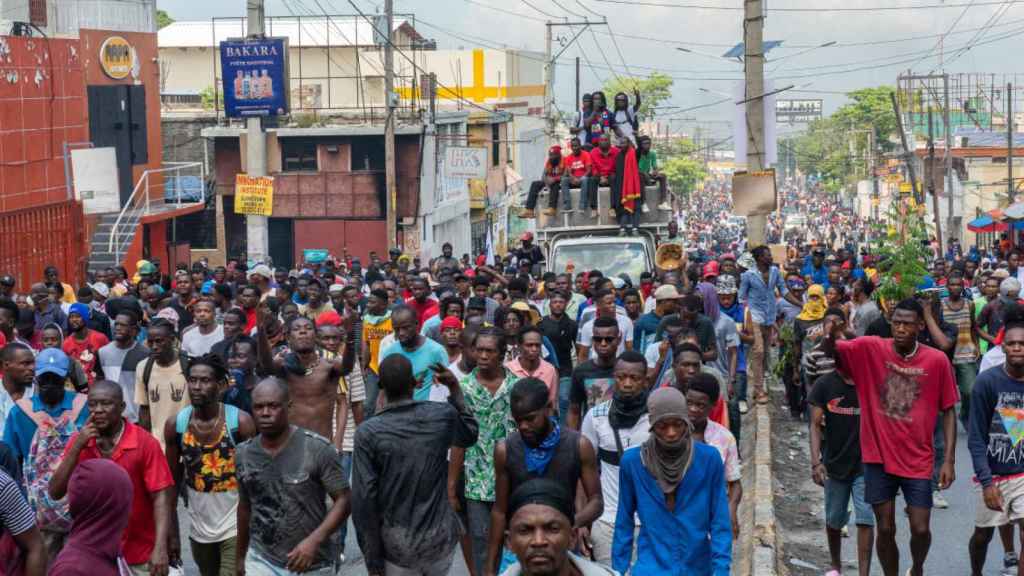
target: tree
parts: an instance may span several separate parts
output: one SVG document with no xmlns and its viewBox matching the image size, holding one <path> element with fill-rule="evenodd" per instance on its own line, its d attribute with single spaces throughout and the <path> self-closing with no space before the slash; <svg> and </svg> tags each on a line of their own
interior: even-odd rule
<svg viewBox="0 0 1024 576">
<path fill-rule="evenodd" d="M 634 90 L 639 90 L 641 97 L 641 104 L 638 114 L 643 117 L 648 118 L 654 116 L 653 109 L 671 97 L 671 88 L 674 82 L 672 78 L 659 72 L 653 72 L 646 78 L 629 78 L 621 77 L 608 79 L 602 89 L 608 99 L 608 107 L 612 106 L 614 95 L 620 92 L 624 92 L 633 100 Z"/>
<path fill-rule="evenodd" d="M 163 28 L 171 24 L 175 21 L 165 10 L 157 10 L 157 14 L 156 16 L 157 22 L 157 26 L 158 30 Z"/>
<path fill-rule="evenodd" d="M 219 91 L 215 93 L 214 86 L 209 86 L 200 91 L 201 105 L 204 110 L 212 110 L 216 108 L 220 110 L 224 110 L 223 96 L 223 92 Z"/>
<path fill-rule="evenodd" d="M 685 195 L 695 188 L 696 184 L 706 178 L 706 171 L 704 165 L 696 155 L 697 149 L 693 142 L 687 138 L 678 138 L 663 144 L 659 144 L 657 152 L 660 158 L 661 170 L 666 176 L 671 187 L 677 194 Z"/>
</svg>

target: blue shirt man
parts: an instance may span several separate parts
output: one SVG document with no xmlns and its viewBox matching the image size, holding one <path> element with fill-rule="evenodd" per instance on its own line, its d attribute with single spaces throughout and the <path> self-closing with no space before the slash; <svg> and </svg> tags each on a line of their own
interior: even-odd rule
<svg viewBox="0 0 1024 576">
<path fill-rule="evenodd" d="M 741 283 L 739 293 L 739 300 L 744 302 L 750 311 L 753 322 L 760 325 L 770 325 L 775 322 L 777 314 L 777 306 L 775 294 L 776 289 L 782 297 L 789 293 L 778 268 L 771 263 L 771 255 L 767 248 L 756 255 L 757 267 L 746 271 L 741 275 Z M 761 270 L 762 267 L 767 269 L 767 282 Z"/>
<path fill-rule="evenodd" d="M 24 407 L 30 404 L 32 414 L 44 414 L 55 422 L 59 421 L 64 413 L 70 411 L 74 429 L 79 430 L 85 425 L 89 416 L 88 408 L 85 404 L 85 396 L 63 388 L 70 368 L 70 360 L 64 352 L 58 349 L 44 349 L 36 358 L 36 393 L 30 398 L 24 398 L 15 405 L 8 414 L 4 429 L 3 442 L 10 447 L 15 457 L 23 462 L 29 455 L 38 425 L 32 415 L 26 412 Z"/>
<path fill-rule="evenodd" d="M 826 287 L 828 280 L 828 268 L 823 261 L 825 255 L 823 250 L 816 249 L 809 258 L 805 259 L 805 264 L 801 270 L 801 274 L 805 279 L 809 277 L 811 284 L 819 284 Z"/>
</svg>

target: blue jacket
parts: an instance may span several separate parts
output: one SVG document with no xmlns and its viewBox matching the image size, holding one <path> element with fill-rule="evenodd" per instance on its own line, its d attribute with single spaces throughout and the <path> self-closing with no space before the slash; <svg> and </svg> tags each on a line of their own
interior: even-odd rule
<svg viewBox="0 0 1024 576">
<path fill-rule="evenodd" d="M 644 467 L 639 446 L 626 450 L 622 458 L 620 470 L 619 501 L 612 548 L 612 568 L 620 573 L 699 576 L 730 576 L 732 533 L 723 462 L 716 448 L 694 441 L 693 461 L 676 492 L 676 505 L 674 513 L 667 509 L 665 497 L 655 479 Z M 630 570 L 635 523 L 634 514 L 638 515 L 641 525 L 637 546 L 637 560 Z"/>
</svg>

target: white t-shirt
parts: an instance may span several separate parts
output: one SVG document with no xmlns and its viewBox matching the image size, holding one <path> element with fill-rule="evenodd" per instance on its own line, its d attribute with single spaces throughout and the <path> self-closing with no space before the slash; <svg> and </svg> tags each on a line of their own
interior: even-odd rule
<svg viewBox="0 0 1024 576">
<path fill-rule="evenodd" d="M 449 389 L 445 386 L 435 382 L 431 387 L 429 399 L 430 401 L 447 402 L 450 395 Z M 468 374 L 459 368 L 459 360 L 457 360 L 448 364 L 448 369 L 451 371 L 461 384 Z"/>
<path fill-rule="evenodd" d="M 217 325 L 211 333 L 205 335 L 201 333 L 198 325 L 193 325 L 186 329 L 182 336 L 181 347 L 181 351 L 188 356 L 193 358 L 201 356 L 210 352 L 212 346 L 224 339 L 223 326 Z"/>
<path fill-rule="evenodd" d="M 621 110 L 615 111 L 615 122 L 621 133 L 624 138 L 628 138 L 636 147 L 636 141 L 632 124 L 629 119 L 636 116 L 635 110 L 631 104 L 627 110 Z"/>
<path fill-rule="evenodd" d="M 627 316 L 621 315 L 617 315 L 616 320 L 618 324 L 620 337 L 616 356 L 625 351 L 625 346 L 626 342 L 632 343 L 634 330 L 632 321 Z M 580 331 L 578 339 L 579 343 L 590 348 L 589 359 L 596 359 L 597 355 L 592 345 L 592 337 L 594 320 L 589 320 Z"/>
<path fill-rule="evenodd" d="M 982 358 L 979 369 L 979 374 L 990 368 L 1000 366 L 1005 363 L 1005 353 L 1002 348 L 1002 346 L 993 346 L 986 352 Z"/>
<path fill-rule="evenodd" d="M 615 435 L 608 418 L 611 400 L 598 404 L 586 414 L 581 427 L 581 434 L 589 440 L 597 453 L 600 461 L 602 450 L 613 454 L 618 451 Z M 613 525 L 615 524 L 617 514 L 619 485 L 619 466 L 602 461 L 600 467 L 600 478 L 604 507 L 600 520 Z M 649 438 L 649 417 L 645 412 L 631 429 L 618 429 L 618 432 L 623 451 L 642 444 Z M 641 524 L 637 518 L 637 525 Z"/>
</svg>

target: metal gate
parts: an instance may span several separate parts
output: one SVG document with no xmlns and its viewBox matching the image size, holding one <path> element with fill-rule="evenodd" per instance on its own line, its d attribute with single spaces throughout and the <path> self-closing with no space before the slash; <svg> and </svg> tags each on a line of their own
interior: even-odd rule
<svg viewBox="0 0 1024 576">
<path fill-rule="evenodd" d="M 84 281 L 84 271 L 87 254 L 84 235 L 84 218 L 81 203 L 71 200 L 39 207 L 7 212 L 0 214 L 0 273 L 13 275 L 17 279 L 16 292 L 27 292 L 31 284 L 43 280 L 43 272 L 46 266 L 54 264 L 60 271 L 62 280 L 78 286 Z"/>
</svg>

